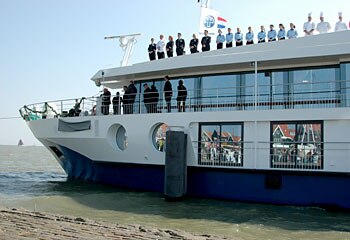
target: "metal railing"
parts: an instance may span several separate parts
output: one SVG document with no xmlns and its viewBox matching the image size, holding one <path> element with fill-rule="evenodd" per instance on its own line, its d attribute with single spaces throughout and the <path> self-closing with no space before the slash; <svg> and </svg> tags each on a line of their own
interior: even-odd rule
<svg viewBox="0 0 350 240">
<path fill-rule="evenodd" d="M 308 143 L 294 142 L 287 147 L 278 147 L 274 146 L 274 142 L 266 142 L 260 141 L 256 142 L 246 141 L 232 142 L 228 145 L 227 142 L 221 142 L 221 144 L 205 141 L 193 141 L 192 144 L 198 155 L 198 165 L 211 166 L 238 167 L 267 165 L 272 169 L 323 170 L 326 162 L 328 165 L 335 160 L 348 159 L 350 158 L 350 142 L 326 142 Z"/>
<path fill-rule="evenodd" d="M 313 83 L 312 85 L 315 90 L 301 91 L 294 91 L 287 93 L 280 93 L 265 90 L 268 88 L 280 88 L 286 85 L 260 85 L 256 96 L 254 90 L 254 86 L 249 86 L 233 88 L 188 90 L 186 100 L 184 101 L 177 101 L 177 91 L 173 91 L 173 95 L 170 102 L 166 101 L 162 91 L 159 97 L 145 102 L 142 92 L 134 96 L 134 102 L 129 102 L 123 101 L 118 104 L 104 104 L 101 97 L 94 97 L 53 101 L 28 105 L 21 108 L 20 113 L 24 119 L 29 120 L 57 117 L 67 117 L 97 115 L 122 114 L 166 113 L 167 112 L 197 112 L 220 111 L 255 110 L 286 109 L 335 108 L 350 106 L 350 88 L 342 88 L 338 90 L 334 90 L 324 89 L 324 83 Z M 343 84 L 347 81 L 340 81 L 336 84 Z"/>
<path fill-rule="evenodd" d="M 244 142 L 240 141 L 238 142 L 216 141 L 194 141 L 192 142 L 194 149 L 198 150 L 198 165 L 215 166 L 224 166 L 239 167 L 243 167 L 244 153 L 244 148 L 248 147 L 244 145 L 249 145 L 254 142 Z"/>
</svg>

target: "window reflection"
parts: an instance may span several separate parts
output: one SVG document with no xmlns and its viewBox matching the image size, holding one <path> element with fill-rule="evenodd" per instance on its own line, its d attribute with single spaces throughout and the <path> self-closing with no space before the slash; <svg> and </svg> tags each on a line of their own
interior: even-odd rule
<svg viewBox="0 0 350 240">
<path fill-rule="evenodd" d="M 344 106 L 350 91 L 346 87 L 346 83 L 340 83 L 340 66 L 302 69 L 270 70 L 258 72 L 257 79 L 258 88 L 257 91 L 257 109 L 275 109 L 306 108 L 331 107 Z M 176 111 L 176 104 L 177 88 L 179 80 L 183 80 L 188 93 L 186 105 L 192 111 L 220 111 L 251 110 L 255 108 L 255 76 L 254 72 L 243 72 L 241 73 L 224 74 L 207 76 L 200 76 L 189 78 L 171 78 L 172 90 L 173 88 L 172 107 L 173 111 Z M 164 79 L 155 79 L 157 80 L 144 81 L 150 85 L 155 84 L 160 94 L 159 109 L 164 111 L 166 105 L 163 92 L 164 83 Z M 347 73 L 350 71 L 350 63 L 343 67 Z M 136 83 L 138 89 L 142 94 L 143 90 L 141 84 Z"/>
<path fill-rule="evenodd" d="M 319 107 L 325 101 L 336 104 L 336 99 L 340 91 L 336 88 L 337 82 L 339 79 L 338 75 L 339 71 L 335 68 L 322 68 L 318 69 L 296 70 L 292 72 L 293 79 L 292 77 L 293 86 L 292 88 L 294 108 L 304 108 L 303 103 L 305 100 L 313 101 L 312 107 Z"/>
<path fill-rule="evenodd" d="M 322 148 L 322 124 L 319 122 L 295 122 L 291 123 L 276 123 L 272 124 L 272 138 L 271 161 L 271 168 L 291 168 L 314 169 L 319 169 L 323 168 Z"/>
<path fill-rule="evenodd" d="M 155 147 L 158 151 L 164 152 L 165 150 L 166 137 L 166 133 L 168 126 L 166 123 L 160 123 L 155 129 L 153 133 L 153 143 Z"/>
<path fill-rule="evenodd" d="M 240 81 L 239 83 L 240 76 L 236 74 L 229 75 L 207 76 L 201 78 L 202 91 L 200 92 L 201 96 L 201 111 L 210 111 L 215 108 L 219 108 L 223 110 L 228 108 L 232 110 L 236 110 L 237 96 L 240 90 Z"/>
<path fill-rule="evenodd" d="M 233 166 L 243 166 L 242 133 L 242 123 L 224 123 L 222 124 L 212 124 L 208 125 L 204 124 L 201 125 L 201 137 L 199 159 L 199 165 L 210 165 Z"/>
</svg>

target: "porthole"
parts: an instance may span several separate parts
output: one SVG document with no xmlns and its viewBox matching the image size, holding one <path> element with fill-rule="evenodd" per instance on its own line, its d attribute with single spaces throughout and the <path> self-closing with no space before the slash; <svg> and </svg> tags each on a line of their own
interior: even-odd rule
<svg viewBox="0 0 350 240">
<path fill-rule="evenodd" d="M 166 137 L 166 133 L 168 126 L 168 125 L 164 123 L 161 123 L 157 125 L 154 130 L 152 136 L 154 147 L 159 151 L 164 152 L 165 150 Z"/>
<path fill-rule="evenodd" d="M 127 146 L 127 140 L 126 131 L 124 127 L 122 126 L 120 126 L 117 130 L 116 137 L 116 141 L 117 145 L 121 150 L 125 150 Z"/>
</svg>

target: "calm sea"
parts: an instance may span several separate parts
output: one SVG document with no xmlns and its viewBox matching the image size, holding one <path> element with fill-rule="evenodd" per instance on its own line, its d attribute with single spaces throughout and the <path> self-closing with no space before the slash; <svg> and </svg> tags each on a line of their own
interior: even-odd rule
<svg viewBox="0 0 350 240">
<path fill-rule="evenodd" d="M 32 146 L 0 146 L 0 206 L 17 207 L 22 207 L 27 209 L 62 214 L 85 217 L 92 219 L 107 221 L 124 224 L 138 224 L 155 227 L 179 229 L 196 233 L 204 233 L 237 238 L 246 240 L 255 239 L 274 239 L 278 240 L 289 239 L 316 239 L 333 240 L 350 239 L 350 214 L 328 212 L 317 208 L 287 207 L 197 199 L 187 199 L 181 202 L 165 202 L 160 193 L 136 192 L 90 183 L 67 180 L 66 175 L 51 155 L 44 147 Z"/>
</svg>

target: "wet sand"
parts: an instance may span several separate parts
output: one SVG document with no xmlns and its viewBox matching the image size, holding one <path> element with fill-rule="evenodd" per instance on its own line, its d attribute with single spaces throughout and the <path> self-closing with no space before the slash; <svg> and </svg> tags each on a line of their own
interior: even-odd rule
<svg viewBox="0 0 350 240">
<path fill-rule="evenodd" d="M 78 217 L 66 216 L 40 212 L 35 212 L 22 209 L 12 209 L 0 207 L 0 238 L 5 240 L 24 239 L 28 240 L 31 239 L 59 240 L 64 239 L 84 239 L 88 240 L 93 239 L 144 239 L 153 240 L 157 239 L 206 240 L 212 240 L 229 239 L 216 236 L 193 234 L 178 230 L 161 229 L 141 226 L 139 225 L 122 225 L 95 221 Z"/>
</svg>

